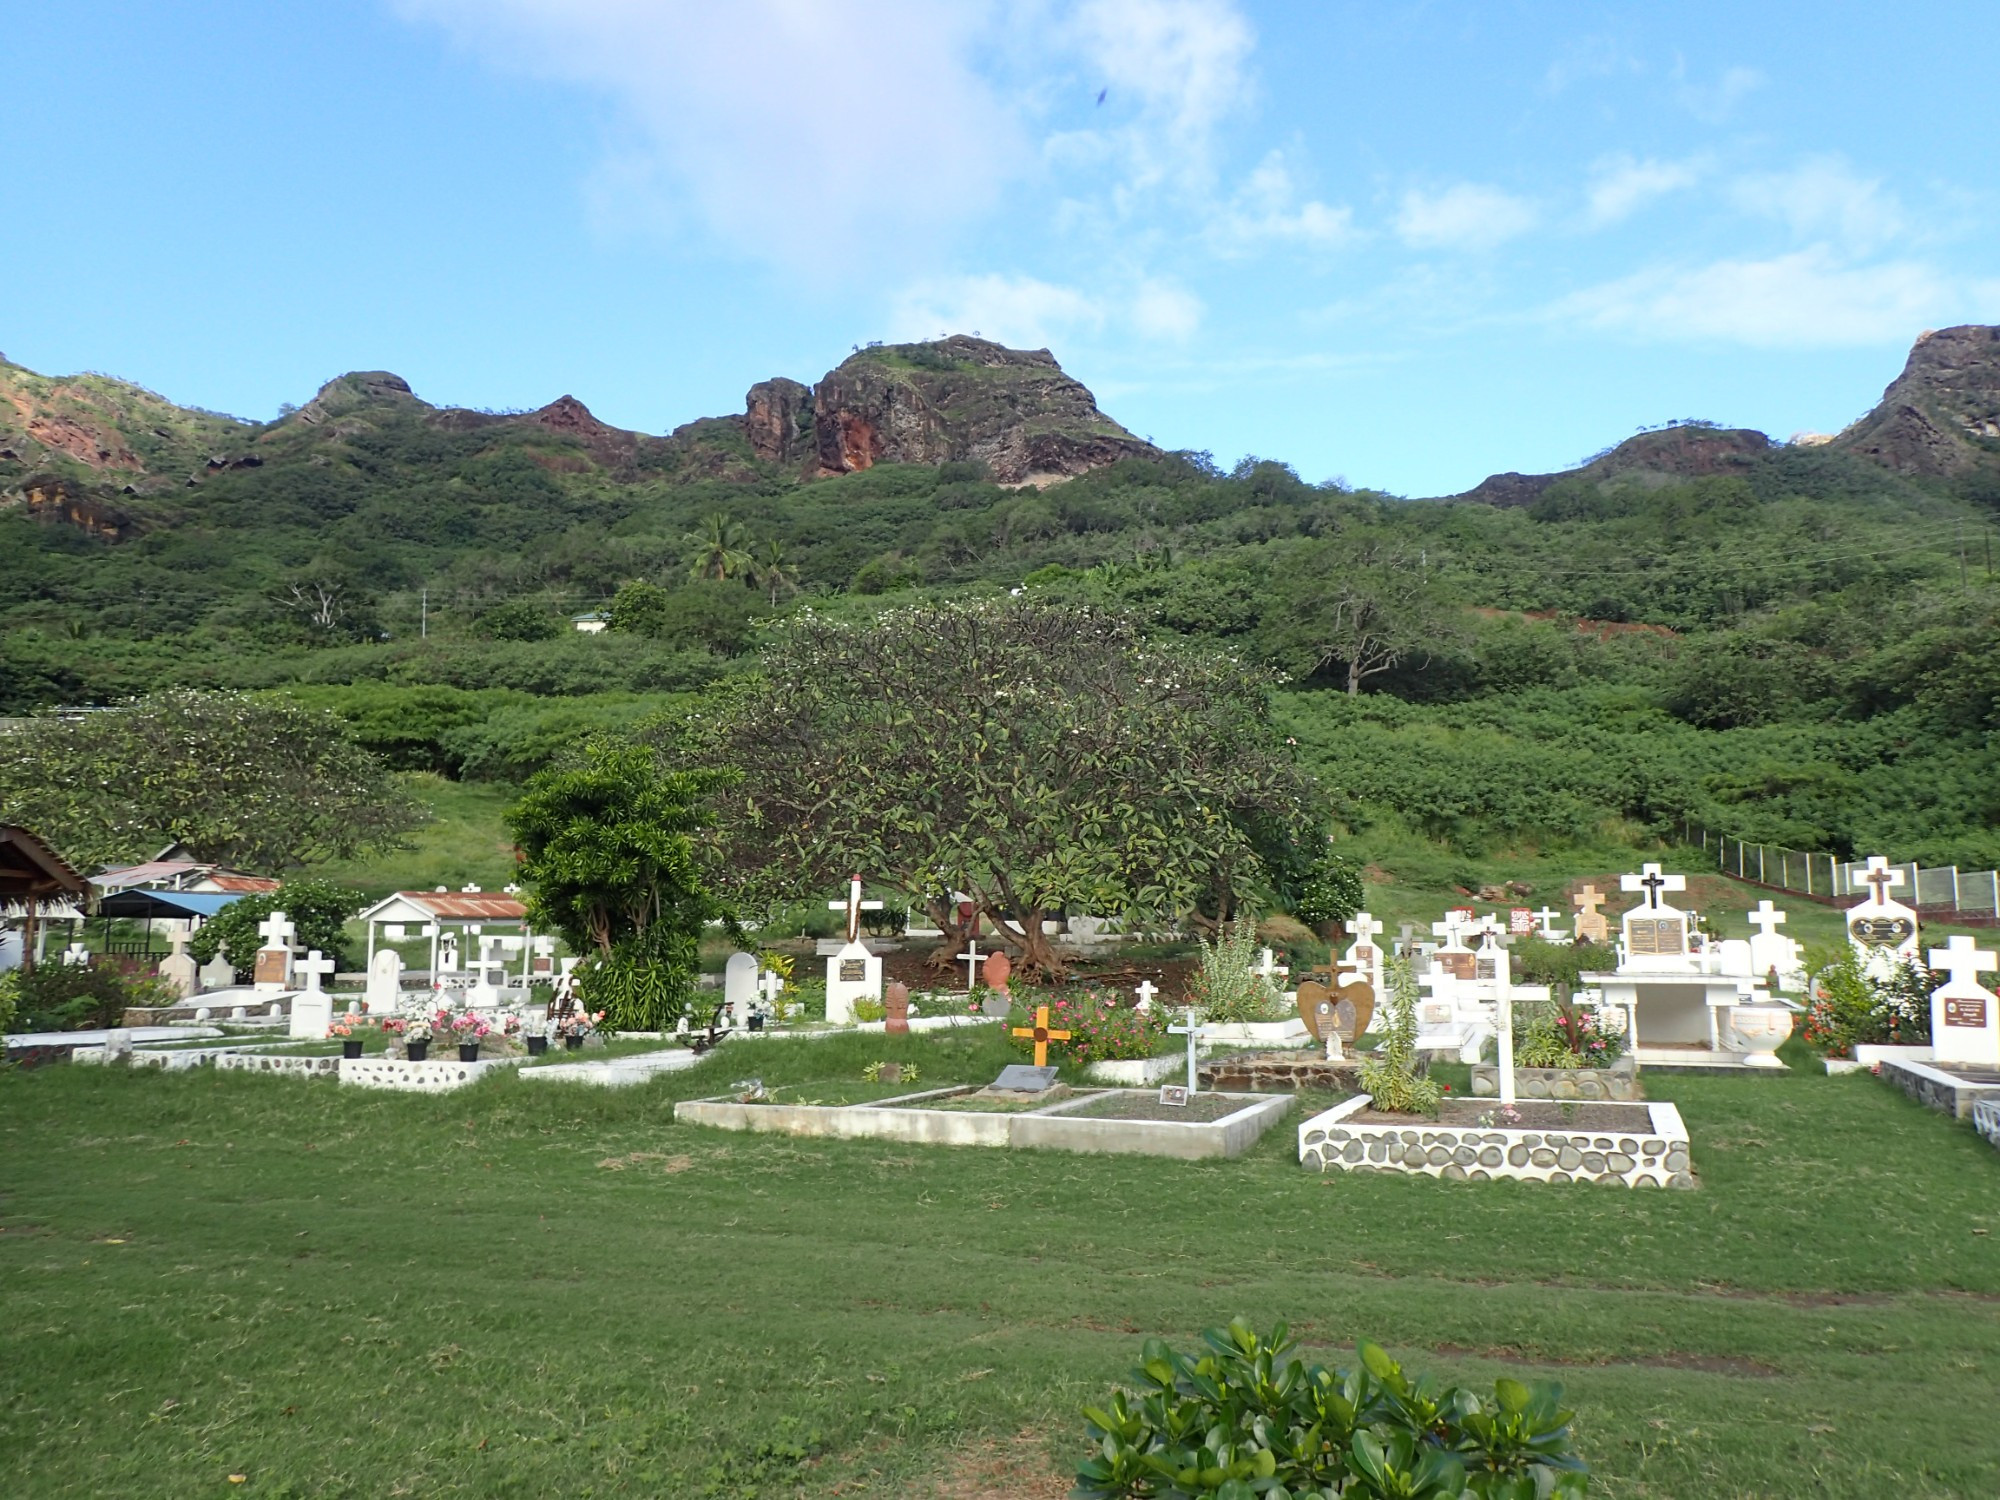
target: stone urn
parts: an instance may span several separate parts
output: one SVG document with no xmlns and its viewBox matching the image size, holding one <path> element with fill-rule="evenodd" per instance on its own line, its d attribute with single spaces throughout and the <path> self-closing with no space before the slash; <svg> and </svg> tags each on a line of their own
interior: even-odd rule
<svg viewBox="0 0 2000 1500">
<path fill-rule="evenodd" d="M 892 981 L 885 987 L 884 1000 L 885 1034 L 907 1034 L 909 1030 L 908 1017 L 910 1005 L 910 994 L 907 985 L 900 981 Z"/>
<path fill-rule="evenodd" d="M 1779 1070 L 1785 1066 L 1774 1053 L 1792 1032 L 1795 1020 L 1793 1007 L 1780 1003 L 1735 1005 L 1724 1012 L 1728 1033 L 1725 1042 L 1731 1049 L 1742 1053 L 1744 1066 Z"/>
</svg>

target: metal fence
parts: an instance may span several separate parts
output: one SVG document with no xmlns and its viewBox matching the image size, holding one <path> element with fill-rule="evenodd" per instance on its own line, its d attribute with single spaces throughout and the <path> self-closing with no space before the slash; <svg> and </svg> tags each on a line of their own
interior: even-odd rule
<svg viewBox="0 0 2000 1500">
<path fill-rule="evenodd" d="M 1866 861 L 1844 862 L 1832 856 L 1743 841 L 1688 823 L 1683 830 L 1685 841 L 1713 854 L 1720 870 L 1744 880 L 1835 904 L 1866 896 Z M 2000 871 L 1963 871 L 1954 866 L 1924 867 L 1914 862 L 1891 863 L 1903 880 L 1890 894 L 1910 905 L 1927 911 L 1956 913 L 1971 918 L 2000 919 Z"/>
</svg>

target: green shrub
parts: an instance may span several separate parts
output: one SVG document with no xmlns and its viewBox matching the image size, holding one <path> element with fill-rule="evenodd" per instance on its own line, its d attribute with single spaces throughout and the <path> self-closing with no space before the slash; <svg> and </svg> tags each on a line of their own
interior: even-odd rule
<svg viewBox="0 0 2000 1500">
<path fill-rule="evenodd" d="M 1329 851 L 1317 860 L 1302 885 L 1292 913 L 1302 922 L 1319 932 L 1331 925 L 1345 923 L 1360 910 L 1365 900 L 1365 889 L 1362 871 L 1354 862 Z"/>
<path fill-rule="evenodd" d="M 1044 992 L 1017 985 L 1012 990 L 1013 1006 L 1004 1028 L 1016 1053 L 1033 1055 L 1033 1038 L 1013 1036 L 1015 1028 L 1031 1029 L 1038 1006 L 1049 1006 L 1051 1028 L 1071 1032 L 1069 1040 L 1050 1042 L 1051 1055 L 1081 1064 L 1106 1060 L 1144 1059 L 1157 1055 L 1166 1036 L 1167 1012 L 1159 1006 L 1141 1013 L 1121 992 L 1090 989 Z"/>
<path fill-rule="evenodd" d="M 126 1006 L 135 1002 L 130 983 L 117 967 L 101 960 L 86 964 L 40 963 L 32 973 L 21 972 L 16 975 L 17 1031 L 33 1032 L 88 1030 L 119 1026 Z"/>
<path fill-rule="evenodd" d="M 1515 1062 L 1520 1067 L 1573 1069 L 1610 1067 L 1624 1051 L 1624 1038 L 1606 1032 L 1601 1026 L 1596 1008 L 1561 995 L 1551 1003 L 1526 1010 L 1516 1035 Z"/>
<path fill-rule="evenodd" d="M 1921 1045 L 1930 1042 L 1930 991 L 1936 986 L 1930 971 L 1914 960 L 1901 961 L 1885 974 L 1872 973 L 1851 944 L 1843 942 L 1835 948 L 1810 950 L 1806 961 L 1812 977 L 1807 1012 L 1801 1032 L 1808 1045 L 1828 1056 L 1849 1057 L 1860 1044 Z"/>
<path fill-rule="evenodd" d="M 14 1030 L 14 1023 L 19 1007 L 19 971 L 10 971 L 0 975 L 0 1037 Z"/>
<path fill-rule="evenodd" d="M 1385 980 L 1388 991 L 1387 1022 L 1378 1056 L 1362 1062 L 1361 1083 L 1376 1109 L 1393 1113 L 1436 1115 L 1442 1091 L 1438 1083 L 1418 1071 L 1415 1043 L 1417 984 L 1413 967 L 1408 957 L 1398 957 L 1389 963 Z"/>
<path fill-rule="evenodd" d="M 1251 968 L 1258 955 L 1255 923 L 1245 918 L 1221 926 L 1213 941 L 1201 940 L 1200 966 L 1186 984 L 1187 1003 L 1197 1010 L 1203 1022 L 1242 1023 L 1281 1019 L 1286 1014 L 1280 994 Z"/>
<path fill-rule="evenodd" d="M 296 944 L 306 950 L 318 950 L 346 968 L 352 960 L 345 948 L 344 928 L 347 921 L 360 912 L 366 903 L 363 893 L 320 880 L 290 880 L 273 892 L 244 895 L 226 906 L 194 933 L 188 949 L 198 963 L 207 964 L 220 952 L 238 973 L 250 972 L 263 941 L 258 925 L 274 911 L 284 911 L 294 927 Z"/>
<path fill-rule="evenodd" d="M 1498 1379 L 1491 1398 L 1423 1376 L 1413 1379 L 1377 1345 L 1359 1345 L 1360 1367 L 1351 1372 L 1281 1357 L 1293 1346 L 1284 1325 L 1261 1337 L 1239 1318 L 1226 1329 L 1204 1332 L 1205 1351 L 1183 1355 L 1156 1339 L 1146 1341 L 1131 1393 L 1115 1391 L 1106 1406 L 1083 1409 L 1095 1453 L 1078 1469 L 1078 1500 L 1203 1497 L 1220 1500 L 1565 1500 L 1586 1494 L 1587 1468 L 1576 1454 L 1560 1385 Z"/>
</svg>

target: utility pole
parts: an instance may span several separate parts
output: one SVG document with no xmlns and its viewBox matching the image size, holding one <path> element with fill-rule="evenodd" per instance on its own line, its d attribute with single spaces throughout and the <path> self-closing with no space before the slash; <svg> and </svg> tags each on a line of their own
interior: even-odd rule
<svg viewBox="0 0 2000 1500">
<path fill-rule="evenodd" d="M 1961 591 L 1967 587 L 1967 566 L 1962 523 L 1960 523 L 1958 530 L 1958 539 L 1961 580 Z"/>
<path fill-rule="evenodd" d="M 421 592 L 420 617 L 420 639 L 427 639 L 428 587 L 424 585 Z"/>
</svg>

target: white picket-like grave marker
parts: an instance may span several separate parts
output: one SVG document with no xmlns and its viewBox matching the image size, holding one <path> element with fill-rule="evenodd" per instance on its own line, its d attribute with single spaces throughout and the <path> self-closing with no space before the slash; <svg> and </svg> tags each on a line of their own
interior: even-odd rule
<svg viewBox="0 0 2000 1500">
<path fill-rule="evenodd" d="M 977 966 L 983 956 L 979 953 L 976 937 L 968 941 L 968 950 L 956 956 L 957 960 L 968 964 L 968 995 L 977 988 Z"/>
<path fill-rule="evenodd" d="M 1178 1034 L 1187 1036 L 1187 1090 L 1191 1099 L 1198 1091 L 1196 1045 L 1202 1029 L 1191 1007 L 1187 1013 L 1187 1025 L 1170 1025 L 1167 1029 L 1169 1034 Z"/>
<path fill-rule="evenodd" d="M 1289 967 L 1276 963 L 1273 950 L 1266 946 L 1261 951 L 1260 962 L 1250 970 L 1277 988 L 1274 979 L 1290 975 Z"/>
<path fill-rule="evenodd" d="M 336 970 L 336 962 L 331 958 L 323 956 L 319 950 L 312 950 L 306 958 L 295 961 L 294 970 L 305 975 L 305 993 L 316 996 L 322 994 L 322 976 L 331 976 Z"/>
</svg>

